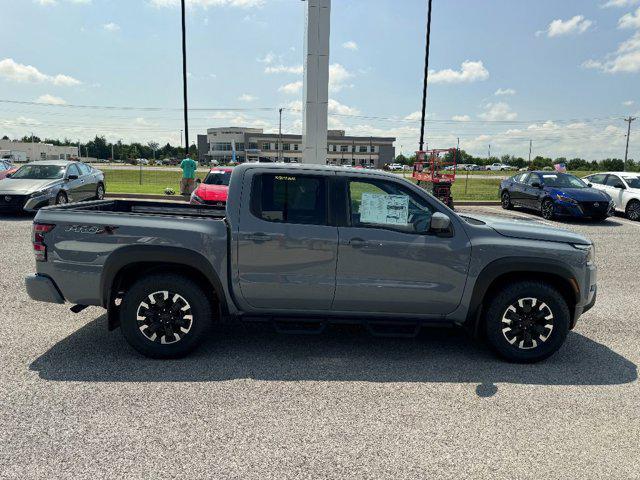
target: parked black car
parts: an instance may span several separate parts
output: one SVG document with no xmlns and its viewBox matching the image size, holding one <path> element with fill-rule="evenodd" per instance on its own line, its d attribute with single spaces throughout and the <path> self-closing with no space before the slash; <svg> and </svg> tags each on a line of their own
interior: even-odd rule
<svg viewBox="0 0 640 480">
<path fill-rule="evenodd" d="M 579 218 L 588 217 L 598 220 L 603 220 L 614 213 L 614 203 L 609 195 L 592 187 L 577 177 L 566 173 L 539 171 L 532 171 L 518 174 L 501 182 L 499 194 L 501 199 L 501 204 L 504 209 L 512 209 L 515 205 L 536 210 L 540 212 L 543 218 L 550 220 L 558 216 L 566 216 Z"/>
</svg>

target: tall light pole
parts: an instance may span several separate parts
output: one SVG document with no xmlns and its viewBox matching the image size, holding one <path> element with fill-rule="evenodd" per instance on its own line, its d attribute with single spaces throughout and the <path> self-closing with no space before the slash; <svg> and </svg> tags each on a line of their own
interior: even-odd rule
<svg viewBox="0 0 640 480">
<path fill-rule="evenodd" d="M 188 115 L 187 86 L 186 39 L 186 31 L 185 8 L 185 0 L 181 0 L 182 29 L 182 46 L 183 68 L 183 88 L 184 110 L 184 124 L 186 157 L 189 153 Z"/>
<path fill-rule="evenodd" d="M 431 20 L 432 4 L 432 0 L 428 0 L 428 11 L 427 24 L 426 41 L 425 60 L 423 84 L 422 109 L 421 112 L 421 126 L 419 147 L 419 151 L 423 151 L 424 143 L 424 130 L 425 126 L 426 104 L 427 93 L 429 61 L 430 41 Z"/>
<path fill-rule="evenodd" d="M 529 163 L 531 163 L 532 144 L 532 140 L 530 138 L 529 153 Z"/>
<path fill-rule="evenodd" d="M 279 129 L 278 150 L 278 162 L 282 162 L 282 114 L 283 108 L 279 108 Z"/>
<path fill-rule="evenodd" d="M 626 165 L 628 158 L 629 141 L 630 137 L 631 127 L 631 123 L 637 119 L 637 117 L 633 117 L 629 116 L 628 118 L 624 119 L 628 124 L 628 130 L 626 142 L 625 156 L 624 160 L 623 171 L 627 170 L 626 169 Z"/>
</svg>

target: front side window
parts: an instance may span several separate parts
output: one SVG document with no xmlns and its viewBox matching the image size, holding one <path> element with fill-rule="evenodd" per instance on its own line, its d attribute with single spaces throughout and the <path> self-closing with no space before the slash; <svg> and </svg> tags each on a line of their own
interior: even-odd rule
<svg viewBox="0 0 640 480">
<path fill-rule="evenodd" d="M 325 225 L 327 220 L 326 187 L 324 178 L 304 175 L 280 174 L 263 174 L 256 177 L 253 182 L 252 193 L 252 213 L 263 220 L 280 223 L 308 224 L 313 225 Z"/>
<path fill-rule="evenodd" d="M 32 164 L 23 166 L 11 176 L 14 179 L 62 179 L 66 168 L 58 165 L 36 165 Z"/>
<path fill-rule="evenodd" d="M 588 178 L 591 183 L 598 184 L 604 184 L 606 175 L 604 174 L 596 174 L 589 177 Z"/>
<path fill-rule="evenodd" d="M 74 175 L 78 177 L 80 176 L 80 173 L 76 165 L 74 164 L 70 164 L 67 170 L 67 175 L 68 177 L 72 175 Z"/>
<path fill-rule="evenodd" d="M 407 188 L 395 182 L 372 180 L 361 181 L 352 179 L 349 183 L 350 209 L 351 226 L 358 227 L 387 228 L 406 233 L 425 233 L 429 227 L 434 209 L 428 202 Z"/>
<path fill-rule="evenodd" d="M 87 165 L 83 163 L 78 163 L 77 166 L 79 168 L 82 175 L 86 175 L 90 174 L 91 168 Z"/>
<path fill-rule="evenodd" d="M 606 181 L 606 185 L 612 187 L 617 188 L 621 188 L 622 184 L 622 182 L 618 176 L 614 175 L 609 175 Z"/>
<path fill-rule="evenodd" d="M 526 180 L 526 184 L 531 186 L 534 183 L 541 183 L 541 181 L 539 175 L 532 172 Z"/>
</svg>

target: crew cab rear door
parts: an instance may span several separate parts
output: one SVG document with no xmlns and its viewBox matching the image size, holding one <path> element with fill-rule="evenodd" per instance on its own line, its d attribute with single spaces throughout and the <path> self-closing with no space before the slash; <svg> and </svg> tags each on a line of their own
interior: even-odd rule
<svg viewBox="0 0 640 480">
<path fill-rule="evenodd" d="M 266 310 L 325 311 L 330 309 L 335 290 L 335 276 L 338 236 L 337 227 L 328 225 L 329 179 L 335 175 L 304 170 L 294 173 L 280 169 L 261 168 L 248 170 L 244 175 L 242 201 L 237 238 L 237 278 L 242 297 L 253 310 Z"/>
<path fill-rule="evenodd" d="M 451 214 L 452 235 L 442 236 L 427 233 L 432 214 L 438 210 L 435 200 L 429 199 L 397 181 L 364 177 L 359 178 L 346 176 L 348 212 L 346 225 L 339 228 L 338 265 L 336 279 L 336 289 L 333 311 L 340 312 L 440 315 L 452 312 L 460 303 L 465 286 L 472 247 L 465 231 Z"/>
</svg>

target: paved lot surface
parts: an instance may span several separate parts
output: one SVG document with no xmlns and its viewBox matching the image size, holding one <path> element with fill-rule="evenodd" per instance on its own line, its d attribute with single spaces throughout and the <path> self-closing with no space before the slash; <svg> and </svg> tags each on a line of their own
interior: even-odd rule
<svg viewBox="0 0 640 480">
<path fill-rule="evenodd" d="M 150 361 L 132 352 L 118 332 L 107 333 L 104 313 L 95 307 L 73 316 L 66 307 L 31 302 L 23 290 L 22 278 L 34 269 L 29 243 L 30 219 L 1 218 L 0 223 L 0 478 L 14 478 L 288 478 L 640 478 L 640 392 L 636 366 L 640 361 L 640 224 L 617 218 L 598 225 L 578 221 L 564 225 L 591 237 L 598 245 L 597 259 L 600 269 L 599 302 L 581 321 L 560 353 L 543 363 L 529 366 L 505 364 L 458 332 L 429 331 L 417 339 L 379 339 L 350 329 L 314 337 L 277 335 L 265 327 L 217 326 L 210 340 L 194 356 L 178 361 Z M 491 206 L 466 209 L 499 212 Z"/>
</svg>

